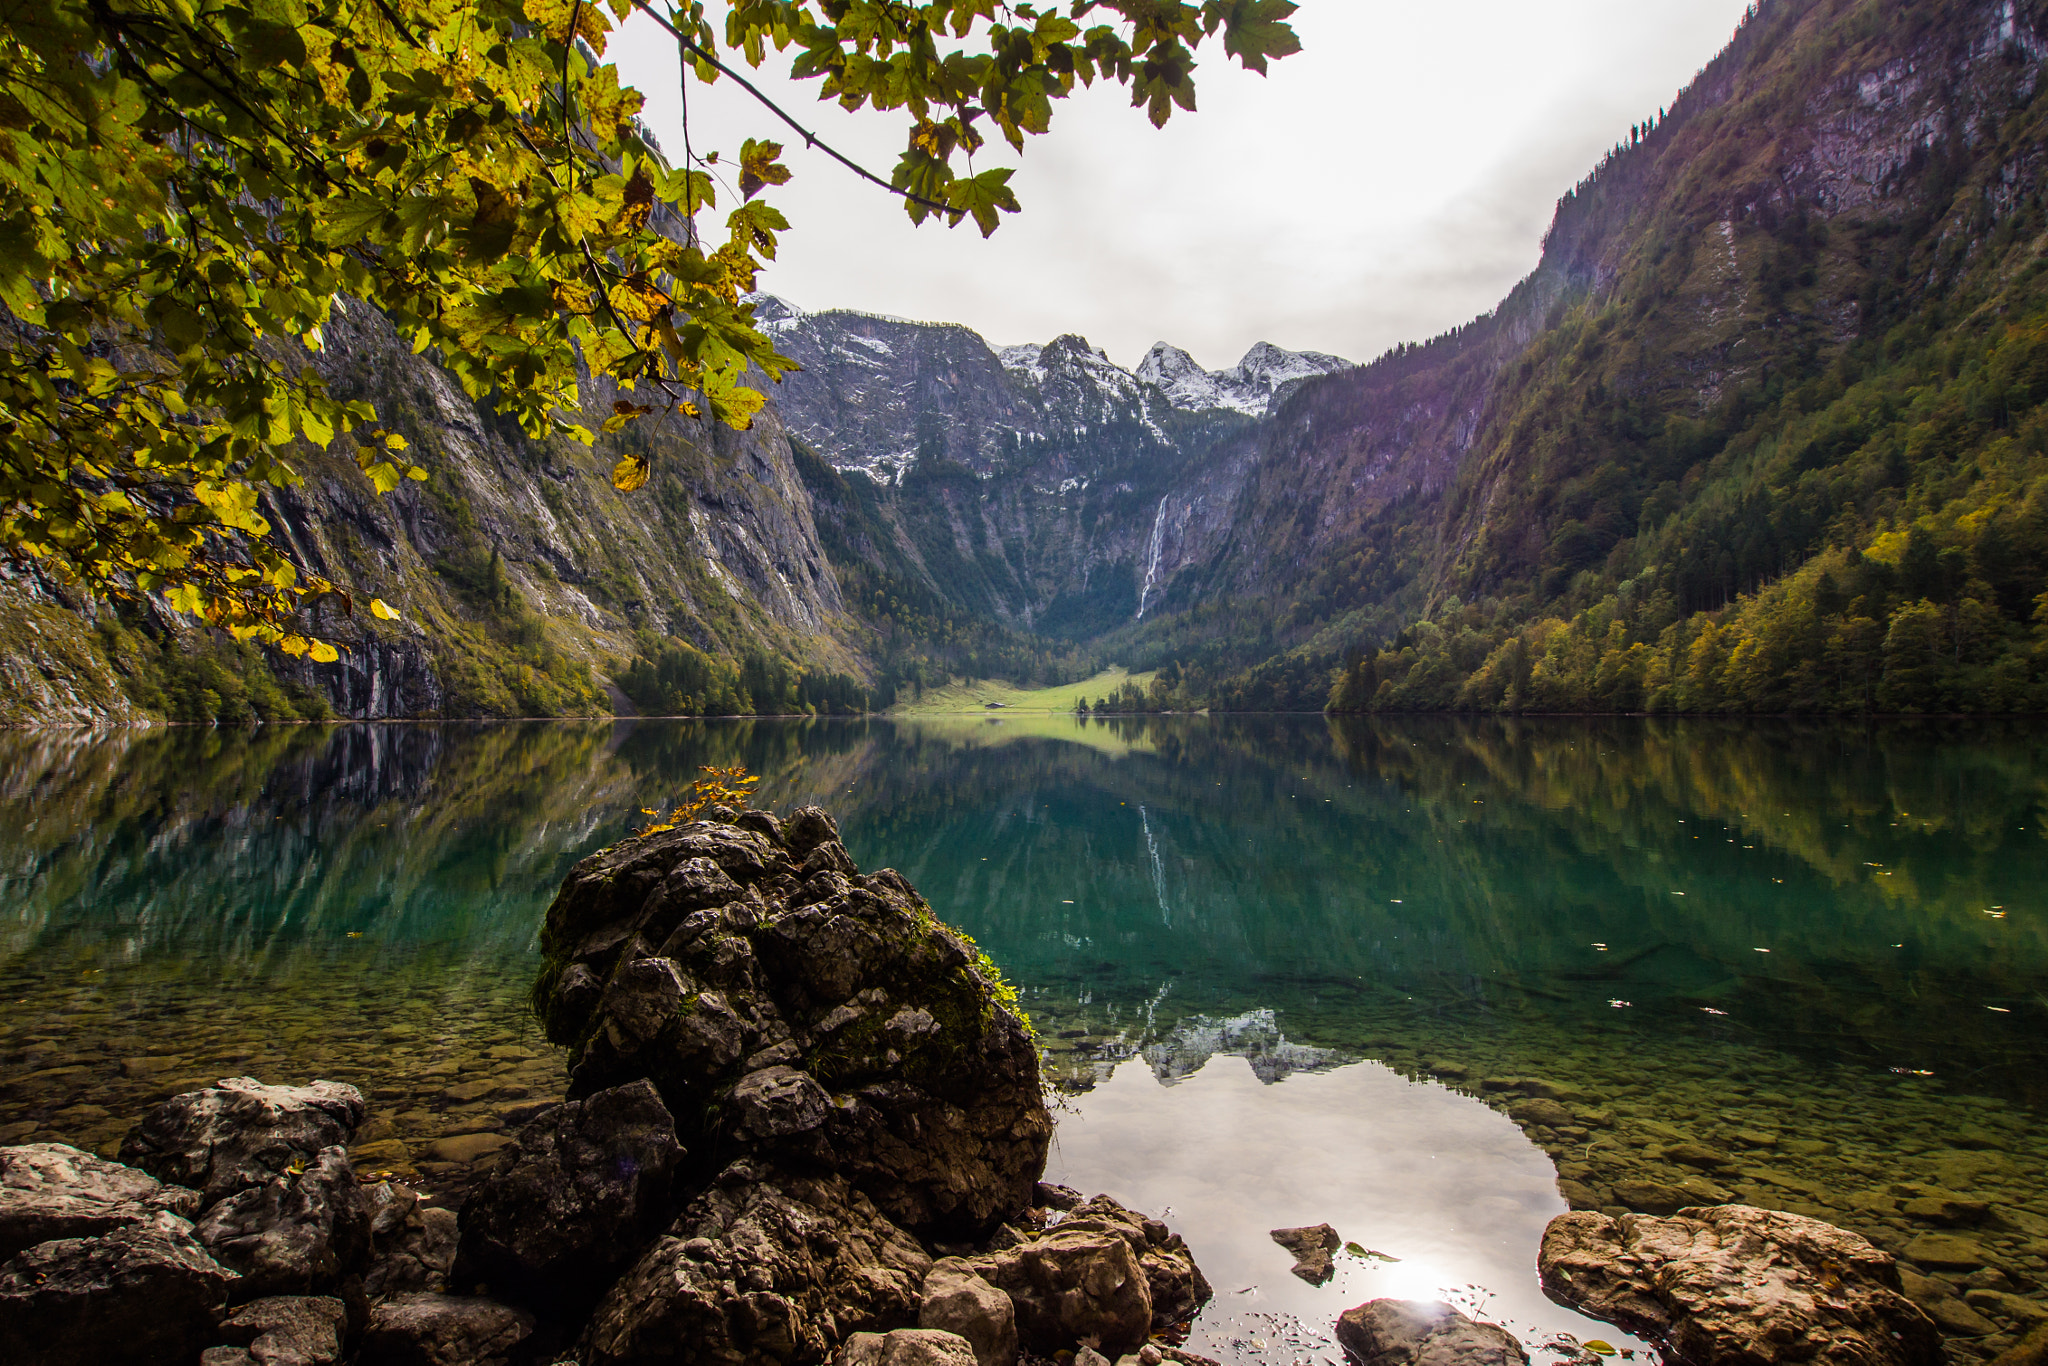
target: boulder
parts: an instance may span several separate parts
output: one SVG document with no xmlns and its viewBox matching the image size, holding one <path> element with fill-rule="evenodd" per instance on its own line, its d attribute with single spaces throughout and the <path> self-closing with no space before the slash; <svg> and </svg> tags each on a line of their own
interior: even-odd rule
<svg viewBox="0 0 2048 1366">
<path fill-rule="evenodd" d="M 121 1160 L 167 1182 L 200 1190 L 207 1206 L 244 1188 L 260 1185 L 316 1160 L 323 1148 L 348 1144 L 365 1115 L 364 1097 L 352 1086 L 322 1080 L 302 1087 L 269 1086 L 247 1077 L 221 1080 L 215 1087 L 171 1097 L 148 1112 L 119 1149 Z"/>
<path fill-rule="evenodd" d="M 646 1078 L 656 1086 L 687 1148 L 728 1161 L 752 1153 L 777 1166 L 836 1172 L 864 1192 L 893 1222 L 924 1237 L 977 1242 L 1028 1206 L 1051 1139 L 1036 1047 L 991 969 L 893 870 L 861 875 L 824 811 L 805 807 L 785 821 L 699 822 L 624 842 L 576 865 L 547 914 L 536 1000 L 551 1039 L 572 1049 L 569 1094 L 575 1100 Z M 719 1170 L 709 1164 L 688 1174 L 701 1181 Z"/>
<path fill-rule="evenodd" d="M 976 1274 L 966 1262 L 950 1258 L 935 1262 L 924 1283 L 918 1315 L 918 1327 L 956 1334 L 967 1341 L 978 1366 L 1017 1366 L 1019 1346 L 1015 1309 L 1009 1295 Z"/>
<path fill-rule="evenodd" d="M 1474 1321 L 1448 1304 L 1383 1298 L 1348 1310 L 1339 1317 L 1335 1334 L 1350 1359 L 1362 1366 L 1527 1366 L 1528 1358 L 1517 1338 L 1499 1325 Z"/>
<path fill-rule="evenodd" d="M 422 1293 L 399 1296 L 373 1308 L 353 1366 L 509 1366 L 534 1333 L 535 1321 L 531 1315 L 488 1299 Z"/>
<path fill-rule="evenodd" d="M 333 1366 L 341 1360 L 348 1310 L 338 1298 L 289 1296 L 260 1299 L 238 1308 L 220 1326 L 219 1335 L 228 1345 L 208 1349 L 201 1357 L 201 1366 Z"/>
<path fill-rule="evenodd" d="M 855 1332 L 911 1327 L 919 1319 L 919 1288 L 933 1264 L 915 1240 L 888 1220 L 864 1194 L 837 1175 L 801 1176 L 744 1159 L 728 1168 L 604 1295 L 584 1334 L 579 1359 L 587 1366 L 708 1363 L 813 1366 L 831 1359 L 842 1342 Z"/>
<path fill-rule="evenodd" d="M 370 1214 L 371 1262 L 364 1276 L 364 1293 L 373 1299 L 420 1292 L 444 1293 L 457 1251 L 459 1234 L 458 1216 L 454 1210 L 422 1206 L 416 1191 L 396 1183 L 384 1182 L 365 1190 L 365 1201 Z"/>
<path fill-rule="evenodd" d="M 216 1262 L 192 1234 L 190 1223 L 178 1216 L 160 1211 L 147 1221 L 131 1223 L 95 1237 L 49 1240 L 19 1253 L 0 1266 L 0 1360 L 14 1366 L 182 1366 L 213 1341 L 235 1273 Z"/>
<path fill-rule="evenodd" d="M 474 1188 L 463 1207 L 456 1283 L 486 1282 L 499 1297 L 541 1309 L 588 1308 L 671 1220 L 673 1182 L 684 1155 L 671 1116 L 652 1083 L 643 1080 L 549 1109 L 523 1127 L 492 1173 Z"/>
<path fill-rule="evenodd" d="M 243 1275 L 234 1292 L 238 1299 L 272 1296 L 302 1296 L 334 1290 L 367 1267 L 371 1250 L 371 1213 L 342 1146 L 333 1146 L 319 1151 L 310 1164 L 244 1189 L 215 1203 L 199 1221 L 195 1232 L 216 1259 Z"/>
<path fill-rule="evenodd" d="M 1153 1330 L 1153 1297 L 1144 1268 L 1130 1241 L 1118 1230 L 1062 1226 L 1001 1251 L 965 1260 L 978 1276 L 1007 1293 L 1014 1305 L 1020 1342 L 1032 1353 L 1044 1356 L 1072 1349 L 1088 1338 L 1113 1357 L 1138 1349 Z"/>
<path fill-rule="evenodd" d="M 885 1334 L 863 1332 L 851 1335 L 836 1358 L 836 1366 L 975 1366 L 977 1359 L 968 1342 L 952 1332 L 920 1328 L 895 1330 Z"/>
<path fill-rule="evenodd" d="M 1575 1211 L 1550 1221 L 1537 1260 L 1543 1289 L 1553 1300 L 1661 1343 L 1674 1366 L 1807 1360 L 1849 1361 L 1864 1366 L 1936 1366 L 1942 1359 L 1940 1336 L 1933 1322 L 1903 1295 L 1894 1258 L 1852 1233 L 1815 1219 L 1747 1206 L 1690 1208 L 1671 1218 Z"/>
<path fill-rule="evenodd" d="M 1270 1237 L 1296 1259 L 1291 1273 L 1310 1284 L 1319 1286 L 1329 1281 L 1335 1273 L 1334 1253 L 1342 1243 L 1334 1227 L 1326 1223 L 1321 1225 L 1270 1230 Z"/>
<path fill-rule="evenodd" d="M 0 1262 L 42 1241 L 95 1236 L 127 1225 L 148 1222 L 160 1211 L 189 1218 L 199 1212 L 199 1193 L 181 1187 L 165 1185 L 143 1171 L 100 1158 L 64 1144 L 44 1143 L 0 1148 Z"/>
</svg>

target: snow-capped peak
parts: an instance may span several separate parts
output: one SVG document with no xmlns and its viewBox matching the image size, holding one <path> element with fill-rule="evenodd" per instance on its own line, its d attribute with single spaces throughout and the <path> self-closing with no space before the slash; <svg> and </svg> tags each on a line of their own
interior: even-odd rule
<svg viewBox="0 0 2048 1366">
<path fill-rule="evenodd" d="M 1147 354 L 1135 371 L 1138 378 L 1161 388 L 1175 407 L 1186 409 L 1227 408 L 1253 415 L 1266 413 L 1277 391 L 1302 379 L 1350 368 L 1353 363 L 1332 355 L 1313 352 L 1290 352 L 1266 342 L 1256 343 L 1232 370 L 1205 372 L 1188 352 L 1160 341 Z"/>
</svg>

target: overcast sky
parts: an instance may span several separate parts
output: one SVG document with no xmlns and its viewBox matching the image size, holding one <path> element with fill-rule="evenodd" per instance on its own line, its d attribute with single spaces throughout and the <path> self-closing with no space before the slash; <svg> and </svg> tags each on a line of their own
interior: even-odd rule
<svg viewBox="0 0 2048 1366">
<path fill-rule="evenodd" d="M 999 345 L 1079 332 L 1128 367 L 1161 338 L 1187 349 L 1207 368 L 1229 367 L 1256 341 L 1368 360 L 1398 342 L 1426 339 L 1489 309 L 1534 266 L 1556 202 L 1634 122 L 1657 113 L 1728 40 L 1748 0 L 1468 0 L 1455 4 L 1352 0 L 1304 0 L 1294 20 L 1305 49 L 1261 78 L 1224 61 L 1218 44 L 1197 71 L 1199 109 L 1156 131 L 1115 87 L 1102 86 L 1055 105 L 1052 133 L 1028 140 L 1025 155 L 980 158 L 976 165 L 1019 164 L 1013 185 L 1024 207 L 986 241 L 972 227 L 912 226 L 899 203 L 796 140 L 731 82 L 690 86 L 692 146 L 734 154 L 745 135 L 782 140 L 796 179 L 770 196 L 793 223 L 761 286 L 810 311 L 839 307 L 968 325 Z M 822 138 L 886 178 L 903 143 L 903 124 L 817 102 L 815 85 L 778 79 L 787 59 L 759 84 Z M 673 158 L 681 148 L 674 44 L 638 15 L 607 51 L 648 99 L 646 116 Z"/>
</svg>

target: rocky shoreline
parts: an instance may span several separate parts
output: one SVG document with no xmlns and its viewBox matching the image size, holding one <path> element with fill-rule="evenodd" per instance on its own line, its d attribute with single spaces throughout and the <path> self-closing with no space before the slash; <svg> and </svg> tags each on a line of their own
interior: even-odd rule
<svg viewBox="0 0 2048 1366">
<path fill-rule="evenodd" d="M 1052 1129 L 1038 1043 L 994 966 L 892 871 L 861 874 L 824 811 L 805 807 L 784 820 L 750 811 L 632 839 L 578 863 L 547 914 L 533 1008 L 568 1058 L 562 1103 L 546 1100 L 545 1058 L 528 1049 L 472 1084 L 461 1105 L 538 1091 L 511 1130 L 447 1134 L 433 1199 L 377 1162 L 411 1155 L 356 1088 L 331 1081 L 289 1088 L 235 1078 L 178 1094 L 149 1110 L 109 1156 L 49 1142 L 0 1148 L 0 1358 L 10 1363 L 355 1363 L 791 1366 L 1152 1366 L 1204 1362 L 1178 1345 L 1212 1292 L 1184 1241 L 1157 1219 L 1041 1181 Z M 1941 1360 L 1940 1332 L 1887 1250 L 1820 1220 L 1739 1205 L 1634 1213 L 1606 1201 L 1553 1222 L 1538 1265 L 1551 1297 L 1662 1344 L 1670 1360 L 1695 1363 L 1818 1359 L 1923 1366 Z M 1526 1361 L 1513 1336 L 1440 1307 L 1379 1300 L 1344 1315 L 1337 1338 L 1365 1366 Z M 1583 1099 L 1514 1078 L 1489 1090 L 1524 1126 L 1576 1144 L 1601 1124 Z M 1327 1227 L 1275 1231 L 1312 1284 L 1327 1280 L 1337 1234 Z M 2039 1334 L 2008 1354 L 2014 1365 L 2042 1356 Z"/>
</svg>

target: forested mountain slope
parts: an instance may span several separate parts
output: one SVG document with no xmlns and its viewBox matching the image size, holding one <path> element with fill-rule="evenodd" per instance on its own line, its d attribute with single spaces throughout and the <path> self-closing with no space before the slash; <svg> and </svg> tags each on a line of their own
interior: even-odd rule
<svg viewBox="0 0 2048 1366">
<path fill-rule="evenodd" d="M 379 497 L 350 459 L 308 455 L 303 486 L 267 495 L 263 508 L 301 563 L 364 601 L 376 594 L 400 611 L 394 622 L 317 606 L 322 631 L 344 649 L 339 663 L 322 665 L 230 643 L 143 599 L 120 604 L 79 602 L 54 582 L 18 572 L 0 582 L 11 626 L 0 646 L 1 720 L 74 723 L 147 718 L 240 721 L 260 718 L 608 714 L 621 703 L 601 677 L 611 663 L 665 648 L 690 660 L 701 707 L 747 709 L 740 683 L 750 660 L 766 707 L 797 703 L 805 664 L 818 684 L 862 669 L 867 634 L 849 614 L 821 542 L 789 442 L 771 411 L 747 433 L 683 418 L 648 419 L 633 437 L 654 462 L 651 483 L 629 496 L 613 489 L 608 473 L 619 454 L 602 441 L 595 452 L 566 440 L 537 443 L 465 396 L 449 375 L 409 351 L 375 312 L 353 304 L 337 311 L 315 363 L 340 397 L 371 399 L 384 422 L 404 434 L 432 477 Z M 592 390 L 590 406 L 608 410 L 614 394 Z"/>
<path fill-rule="evenodd" d="M 1355 561 L 1368 577 L 1295 600 L 1306 642 L 1217 689 L 1225 706 L 1313 705 L 1348 648 L 1331 702 L 1339 708 L 2006 709 L 2048 706 L 2038 636 L 2048 564 L 2048 285 L 2043 279 L 2046 10 L 1997 0 L 1768 0 L 1663 118 L 1639 129 L 1561 203 L 1538 273 L 1491 318 L 1414 352 L 1311 384 L 1278 413 L 1217 584 L 1256 583 L 1262 555 L 1331 582 L 1333 566 Z M 1385 619 L 1342 612 L 1389 601 L 1408 606 L 1411 617 L 1383 650 Z M 1395 438 L 1382 465 L 1360 455 L 1371 433 L 1436 422 Z M 1435 374 L 1408 391 L 1397 380 L 1403 364 Z"/>
</svg>

